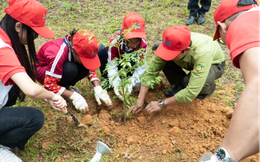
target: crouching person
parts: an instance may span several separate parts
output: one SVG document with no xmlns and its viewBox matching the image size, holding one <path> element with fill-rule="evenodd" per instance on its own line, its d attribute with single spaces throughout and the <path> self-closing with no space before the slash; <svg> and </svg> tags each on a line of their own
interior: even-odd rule
<svg viewBox="0 0 260 162">
<path fill-rule="evenodd" d="M 143 107 L 146 94 L 149 88 L 148 81 L 159 75 L 158 74 L 162 69 L 170 84 L 175 86 L 165 92 L 165 96 L 169 98 L 158 101 L 153 101 L 147 105 L 145 109 L 148 114 L 165 108 L 170 105 L 175 105 L 181 103 L 191 103 L 196 98 L 203 99 L 213 93 L 216 85 L 214 81 L 223 75 L 224 69 L 224 55 L 217 41 L 213 41 L 209 36 L 197 33 L 191 33 L 187 27 L 183 26 L 172 26 L 164 31 L 163 35 L 162 42 L 156 42 L 152 50 L 156 50 L 153 57 L 147 67 L 141 83 L 141 88 L 137 100 L 137 105 L 131 105 L 131 113 L 138 113 Z M 183 68 L 190 72 L 188 73 L 184 72 Z"/>
<path fill-rule="evenodd" d="M 46 43 L 42 46 L 37 55 L 39 62 L 36 66 L 38 72 L 37 79 L 46 89 L 62 96 L 62 97 L 71 99 L 76 109 L 84 113 L 89 110 L 88 105 L 86 101 L 83 97 L 80 91 L 76 88 L 72 88 L 69 86 L 74 86 L 78 81 L 86 77 L 87 77 L 94 86 L 95 97 L 98 105 L 102 105 L 100 100 L 103 100 L 107 106 L 112 105 L 111 99 L 107 93 L 99 84 L 99 80 L 97 75 L 95 69 L 99 68 L 100 64 L 99 58 L 97 54 L 99 47 L 99 41 L 92 32 L 85 30 L 76 30 L 74 29 L 71 33 L 63 38 L 53 40 Z"/>
</svg>

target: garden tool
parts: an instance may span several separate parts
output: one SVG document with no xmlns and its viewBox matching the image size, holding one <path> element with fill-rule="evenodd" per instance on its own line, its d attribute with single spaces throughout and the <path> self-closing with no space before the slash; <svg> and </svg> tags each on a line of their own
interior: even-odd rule
<svg viewBox="0 0 260 162">
<path fill-rule="evenodd" d="M 92 158 L 90 162 L 98 162 L 102 159 L 101 158 L 102 155 L 111 154 L 111 150 L 110 149 L 105 143 L 98 141 L 97 142 L 97 151 L 93 158 Z"/>
<path fill-rule="evenodd" d="M 82 125 L 80 123 L 72 113 L 67 111 L 67 109 L 61 109 L 62 112 L 66 115 L 70 115 L 71 116 L 73 121 L 78 125 L 76 126 Z"/>
</svg>

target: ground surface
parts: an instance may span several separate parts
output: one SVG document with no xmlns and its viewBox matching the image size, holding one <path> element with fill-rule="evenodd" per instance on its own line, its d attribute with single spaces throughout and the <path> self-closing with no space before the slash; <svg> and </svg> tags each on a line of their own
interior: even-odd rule
<svg viewBox="0 0 260 162">
<path fill-rule="evenodd" d="M 190 104 L 171 106 L 159 113 L 147 117 L 143 112 L 127 120 L 125 126 L 122 117 L 122 102 L 117 99 L 113 99 L 113 106 L 108 108 L 105 106 L 98 106 L 95 101 L 92 87 L 87 80 L 83 80 L 77 84 L 89 104 L 90 110 L 87 114 L 77 113 L 71 105 L 67 108 L 86 126 L 82 127 L 77 127 L 73 122 L 70 117 L 57 112 L 41 101 L 36 102 L 28 98 L 22 103 L 18 102 L 17 105 L 24 105 L 38 108 L 44 112 L 46 120 L 43 128 L 32 137 L 26 146 L 26 149 L 18 156 L 25 161 L 29 162 L 34 161 L 80 161 L 88 161 L 94 156 L 96 149 L 96 141 L 101 141 L 107 144 L 112 150 L 112 155 L 102 156 L 102 161 L 170 161 L 174 162 L 185 161 L 192 162 L 198 161 L 203 153 L 209 151 L 213 152 L 221 143 L 229 124 L 230 119 L 238 98 L 244 87 L 244 82 L 239 70 L 234 68 L 230 61 L 229 51 L 225 46 L 221 46 L 225 54 L 226 59 L 225 74 L 216 83 L 217 85 L 216 90 L 212 96 L 204 100 L 196 100 Z M 122 21 L 125 14 L 131 12 L 137 12 L 145 19 L 148 48 L 150 51 L 154 42 L 161 39 L 163 31 L 167 28 L 174 25 L 184 25 L 189 13 L 187 6 L 188 0 L 183 1 L 179 0 L 139 0 L 120 1 L 106 0 L 95 1 L 91 0 L 77 0 L 73 1 L 65 0 L 39 0 L 48 10 L 46 25 L 56 33 L 55 38 L 60 38 L 65 36 L 74 28 L 81 28 L 89 30 L 95 33 L 101 42 L 106 44 L 110 36 L 116 31 L 121 28 Z M 220 0 L 214 0 L 210 10 L 206 15 L 206 23 L 202 25 L 195 24 L 188 27 L 193 32 L 198 32 L 213 36 L 215 29 L 213 14 Z M 157 101 L 164 98 L 163 92 L 170 87 L 162 73 L 160 75 L 165 79 L 162 83 L 156 86 L 155 90 L 150 90 L 146 98 L 148 103 L 153 100 Z M 39 37 L 35 41 L 37 51 L 47 40 Z M 247 159 L 242 162 L 254 162 L 259 161 L 259 157 L 256 155 Z M 7 2 L 1 2 L 1 9 L 7 6 Z M 114 96 L 113 92 L 109 92 L 111 98 Z M 133 94 L 137 96 L 138 90 Z"/>
</svg>

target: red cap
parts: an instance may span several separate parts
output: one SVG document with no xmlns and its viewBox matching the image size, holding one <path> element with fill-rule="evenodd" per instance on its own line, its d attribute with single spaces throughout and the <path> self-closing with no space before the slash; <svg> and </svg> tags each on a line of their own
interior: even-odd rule
<svg viewBox="0 0 260 162">
<path fill-rule="evenodd" d="M 164 60 L 169 61 L 173 59 L 178 55 L 179 55 L 181 51 L 185 49 L 189 46 L 191 41 L 191 37 L 190 30 L 185 26 L 173 26 L 169 28 L 168 28 L 164 31 L 162 39 L 162 43 L 157 49 L 154 54 Z"/>
<path fill-rule="evenodd" d="M 79 56 L 82 63 L 87 69 L 93 70 L 99 68 L 101 64 L 98 56 L 97 53 L 99 49 L 99 41 L 92 32 L 85 30 L 81 29 L 77 31 L 78 32 L 74 35 L 73 36 L 73 46 L 75 50 Z"/>
<path fill-rule="evenodd" d="M 137 38 L 141 38 L 146 39 L 145 28 L 145 22 L 143 18 L 138 14 L 134 12 L 133 12 L 126 14 L 123 21 L 122 28 L 123 33 L 124 33 L 124 37 L 127 39 Z M 124 32 L 124 31 L 132 27 L 134 24 L 134 28 L 133 30 Z"/>
<path fill-rule="evenodd" d="M 54 37 L 55 35 L 54 31 L 53 33 L 49 28 L 48 29 L 45 25 L 47 10 L 43 5 L 38 2 L 34 0 L 8 0 L 9 6 L 8 8 L 4 9 L 4 13 L 5 12 L 13 18 L 22 23 L 26 25 L 31 27 L 34 31 L 43 37 L 49 39 Z"/>
<path fill-rule="evenodd" d="M 216 25 L 216 31 L 213 40 L 219 39 L 220 35 L 218 31 L 218 26 L 219 26 L 217 22 L 222 22 L 231 16 L 241 11 L 243 11 L 248 10 L 252 8 L 257 5 L 254 4 L 238 7 L 237 8 L 238 4 L 241 0 L 223 0 L 217 8 L 214 13 L 214 18 Z M 251 1 L 254 2 L 256 1 Z"/>
</svg>

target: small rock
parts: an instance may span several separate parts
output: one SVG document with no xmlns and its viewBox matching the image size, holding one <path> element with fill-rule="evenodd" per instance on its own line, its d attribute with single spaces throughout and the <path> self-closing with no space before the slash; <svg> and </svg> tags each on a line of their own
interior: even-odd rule
<svg viewBox="0 0 260 162">
<path fill-rule="evenodd" d="M 181 129 L 178 128 L 178 127 L 174 127 L 167 132 L 173 136 L 177 137 L 181 137 Z"/>
<path fill-rule="evenodd" d="M 231 118 L 234 111 L 231 109 L 232 110 L 228 110 L 226 113 L 226 117 L 230 119 Z"/>
<path fill-rule="evenodd" d="M 144 125 L 146 122 L 146 118 L 142 116 L 141 117 L 137 117 L 138 122 L 142 125 Z"/>
<path fill-rule="evenodd" d="M 50 144 L 48 141 L 47 143 L 43 143 L 42 146 L 43 149 L 48 149 L 49 148 L 49 144 Z"/>
<path fill-rule="evenodd" d="M 166 155 L 167 154 L 167 150 L 164 149 L 162 152 L 163 155 Z"/>
<path fill-rule="evenodd" d="M 86 125 L 92 125 L 93 121 L 93 119 L 91 115 L 84 115 L 82 119 L 81 118 L 82 122 L 83 123 Z"/>
</svg>

